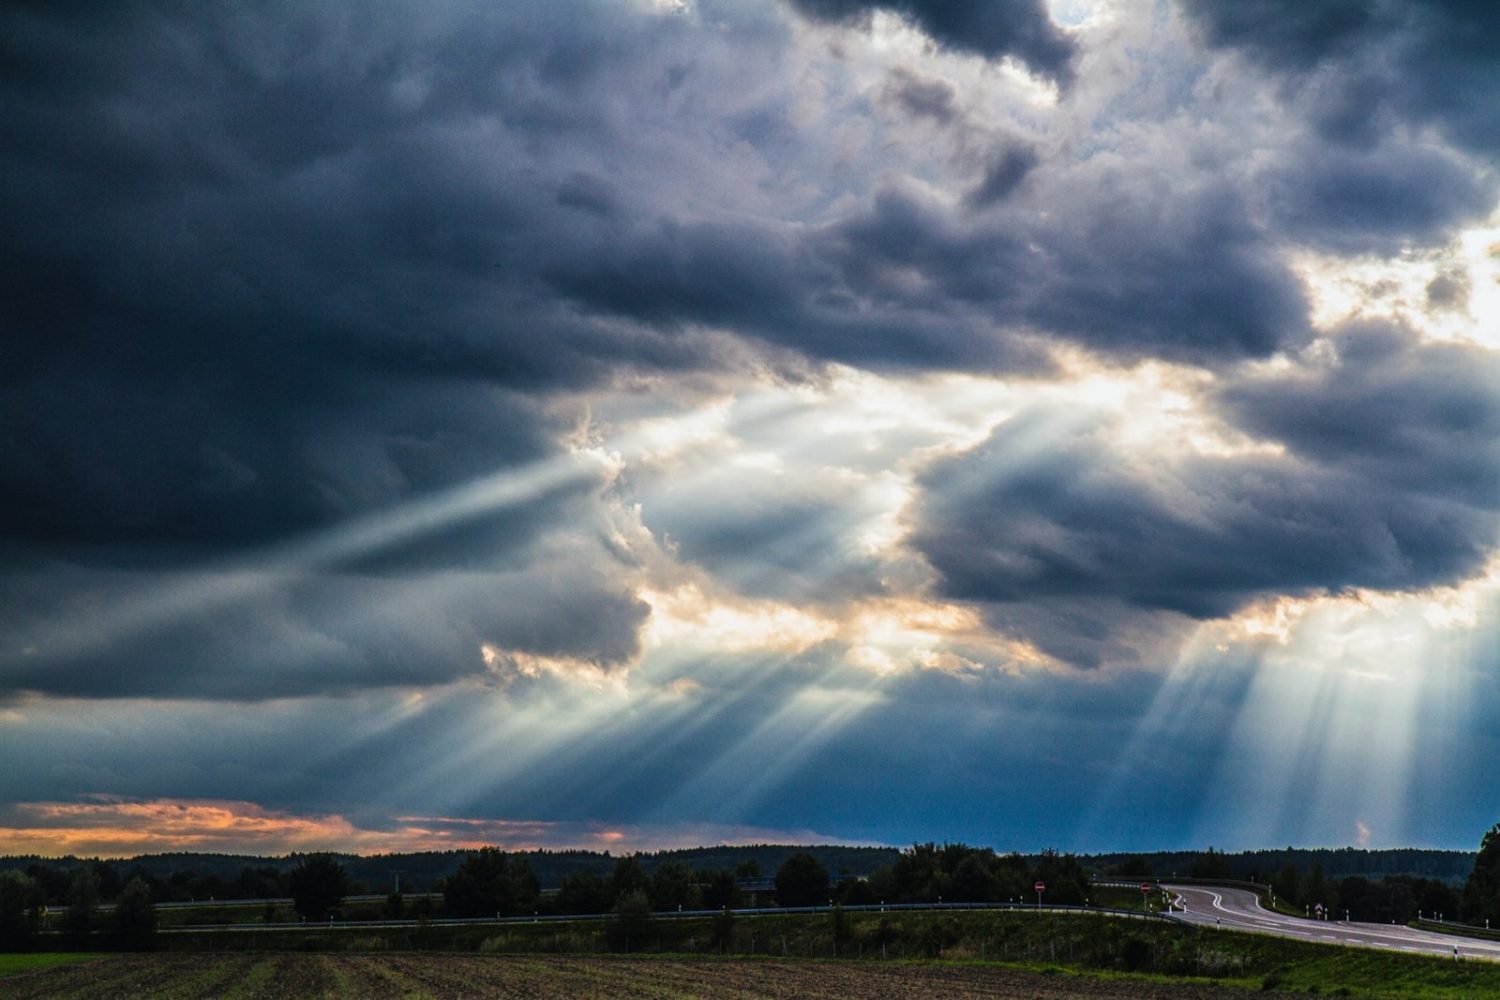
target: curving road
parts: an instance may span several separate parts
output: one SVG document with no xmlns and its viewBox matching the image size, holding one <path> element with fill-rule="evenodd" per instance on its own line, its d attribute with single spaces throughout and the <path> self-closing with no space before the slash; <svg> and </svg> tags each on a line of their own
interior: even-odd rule
<svg viewBox="0 0 1500 1000">
<path fill-rule="evenodd" d="M 1460 958 L 1500 960 L 1500 942 L 1448 935 L 1388 924 L 1311 920 L 1278 914 L 1262 907 L 1257 896 L 1252 891 L 1222 887 L 1186 886 L 1163 883 L 1180 908 L 1178 916 L 1193 924 L 1275 935 L 1322 943 L 1392 950 L 1452 957 L 1456 946 Z"/>
</svg>

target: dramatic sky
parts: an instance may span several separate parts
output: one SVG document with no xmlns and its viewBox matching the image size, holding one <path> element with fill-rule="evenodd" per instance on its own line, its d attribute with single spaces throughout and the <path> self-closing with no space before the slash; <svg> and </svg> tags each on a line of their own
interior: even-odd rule
<svg viewBox="0 0 1500 1000">
<path fill-rule="evenodd" d="M 1471 847 L 1500 813 L 1500 6 L 1481 0 L 568 0 L 364 5 L 248 2 L 5 4 L 0 27 L 0 852 L 387 850 L 480 844 L 637 848 L 719 842 L 964 840 L 1005 850 L 1368 844 Z"/>
</svg>

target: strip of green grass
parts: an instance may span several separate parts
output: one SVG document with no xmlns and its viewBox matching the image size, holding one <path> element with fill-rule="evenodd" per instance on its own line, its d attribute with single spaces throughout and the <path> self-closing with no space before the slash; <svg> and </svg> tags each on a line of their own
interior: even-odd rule
<svg viewBox="0 0 1500 1000">
<path fill-rule="evenodd" d="M 0 953 L 0 976 L 4 976 L 53 967 L 98 959 L 103 955 L 91 953 L 31 953 L 9 954 Z"/>
</svg>

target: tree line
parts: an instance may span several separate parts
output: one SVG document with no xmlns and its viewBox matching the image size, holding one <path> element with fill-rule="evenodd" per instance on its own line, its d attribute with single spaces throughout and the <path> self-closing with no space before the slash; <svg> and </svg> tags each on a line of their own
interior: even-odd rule
<svg viewBox="0 0 1500 1000">
<path fill-rule="evenodd" d="M 1087 876 L 1076 856 L 1050 851 L 1030 858 L 962 844 L 923 843 L 901 851 L 893 864 L 882 866 L 865 878 L 832 872 L 811 852 L 791 853 L 773 875 L 771 890 L 753 891 L 742 886 L 764 875 L 755 861 L 747 861 L 732 869 L 694 869 L 679 861 L 666 861 L 649 872 L 636 855 L 619 857 L 608 875 L 582 870 L 565 877 L 554 894 L 541 894 L 538 880 L 525 859 L 490 848 L 481 849 L 440 885 L 446 910 L 453 916 L 588 914 L 608 913 L 624 905 L 655 911 L 736 909 L 748 905 L 803 906 L 956 901 L 971 902 L 1032 901 L 1037 880 L 1047 883 L 1046 902 L 1084 904 L 1090 892 Z"/>
<path fill-rule="evenodd" d="M 447 915 L 454 917 L 613 914 L 612 934 L 639 939 L 652 912 L 694 910 L 729 911 L 749 905 L 793 907 L 952 902 L 1033 902 L 1035 883 L 1045 883 L 1044 901 L 1050 904 L 1085 904 L 1092 892 L 1080 857 L 1049 850 L 1037 855 L 1004 854 L 960 843 L 914 843 L 866 876 L 831 872 L 813 851 L 797 851 L 785 857 L 767 886 L 758 862 L 751 858 L 732 868 L 694 868 L 679 860 L 661 861 L 649 869 L 640 855 L 620 856 L 606 874 L 581 868 L 563 877 L 556 891 L 545 893 L 528 857 L 488 847 L 468 854 L 454 873 L 438 880 L 440 907 L 424 894 L 409 902 L 398 889 L 386 898 L 382 913 L 391 918 Z M 112 867 L 98 862 L 77 865 L 65 877 L 49 868 L 0 871 L 0 950 L 25 950 L 35 945 L 47 905 L 62 900 L 67 908 L 59 926 L 66 946 L 148 950 L 156 932 L 155 904 L 185 891 L 204 892 L 206 883 L 137 873 L 122 881 Z M 1441 880 L 1405 875 L 1373 880 L 1360 876 L 1330 877 L 1317 862 L 1305 870 L 1290 862 L 1268 878 L 1257 871 L 1237 872 L 1213 849 L 1196 855 L 1186 874 L 1206 878 L 1247 877 L 1269 882 L 1280 902 L 1358 921 L 1407 923 L 1420 915 L 1500 926 L 1500 826 L 1487 831 L 1462 891 Z M 319 921 L 337 918 L 347 897 L 363 890 L 335 855 L 304 855 L 291 870 L 245 868 L 238 879 L 221 885 L 224 895 L 236 898 L 290 898 L 300 920 Z M 1107 873 L 1129 877 L 1158 875 L 1145 858 L 1121 856 Z"/>
</svg>

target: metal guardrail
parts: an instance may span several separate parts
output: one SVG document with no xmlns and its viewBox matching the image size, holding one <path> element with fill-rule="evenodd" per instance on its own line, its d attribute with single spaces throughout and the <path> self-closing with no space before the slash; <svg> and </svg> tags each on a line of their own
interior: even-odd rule
<svg viewBox="0 0 1500 1000">
<path fill-rule="evenodd" d="M 682 910 L 653 912 L 650 917 L 658 920 L 701 919 L 719 916 L 727 912 L 736 918 L 749 918 L 791 915 L 826 914 L 840 909 L 848 913 L 935 911 L 996 911 L 1079 914 L 1091 914 L 1127 919 L 1168 921 L 1181 924 L 1180 918 L 1160 913 L 1143 913 L 1137 910 L 1071 905 L 1042 905 L 1019 903 L 979 903 L 945 902 L 939 903 L 862 904 L 846 906 L 766 907 L 725 910 Z M 428 926 L 509 925 L 607 922 L 617 915 L 608 913 L 575 915 L 535 915 L 527 916 L 344 921 L 217 924 L 158 928 L 158 934 L 193 934 L 229 932 L 311 931 L 412 928 Z"/>
<path fill-rule="evenodd" d="M 1090 883 L 1096 885 L 1125 886 L 1138 886 L 1144 882 L 1159 885 L 1163 883 L 1194 885 L 1213 885 L 1243 888 L 1262 893 L 1271 892 L 1271 886 L 1250 881 L 1225 878 L 1209 878 L 1146 876 L 1129 877 L 1125 876 L 1089 876 Z"/>
<path fill-rule="evenodd" d="M 291 906 L 295 901 L 290 897 L 212 900 L 168 901 L 152 903 L 155 910 L 177 910 L 215 908 L 233 908 L 275 906 Z M 343 897 L 344 903 L 382 902 L 388 898 L 388 894 L 357 894 Z M 423 898 L 440 902 L 444 895 L 439 892 L 425 893 L 402 893 L 403 897 L 407 902 Z M 66 914 L 70 908 L 65 904 L 47 904 L 46 913 L 49 918 Z M 113 901 L 97 904 L 95 911 L 110 912 L 117 906 Z"/>
<path fill-rule="evenodd" d="M 1410 926 L 1439 933 L 1482 940 L 1500 940 L 1500 928 L 1483 927 L 1454 921 L 1418 917 Z"/>
</svg>

